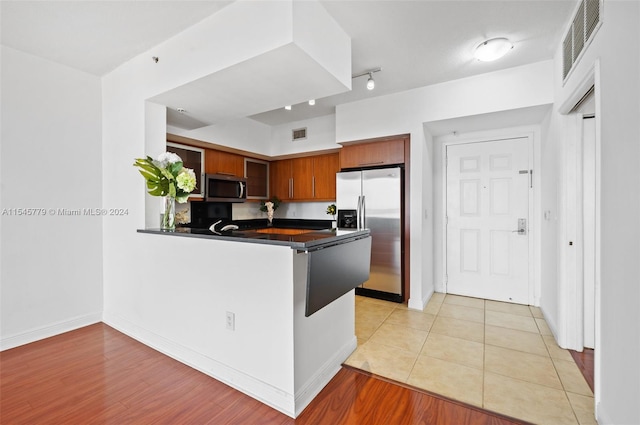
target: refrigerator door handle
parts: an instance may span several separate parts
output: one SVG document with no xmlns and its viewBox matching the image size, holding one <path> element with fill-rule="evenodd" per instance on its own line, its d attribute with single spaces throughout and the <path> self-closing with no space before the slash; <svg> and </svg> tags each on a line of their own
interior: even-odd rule
<svg viewBox="0 0 640 425">
<path fill-rule="evenodd" d="M 366 199 L 364 195 L 362 195 L 361 198 L 361 225 L 360 229 L 365 229 L 366 227 Z"/>
<path fill-rule="evenodd" d="M 362 196 L 358 196 L 357 206 L 356 211 L 356 227 L 359 231 L 361 228 L 361 204 Z"/>
</svg>

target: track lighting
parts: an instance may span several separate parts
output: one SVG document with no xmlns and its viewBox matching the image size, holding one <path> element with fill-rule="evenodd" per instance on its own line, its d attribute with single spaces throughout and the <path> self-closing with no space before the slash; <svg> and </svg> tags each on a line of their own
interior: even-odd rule
<svg viewBox="0 0 640 425">
<path fill-rule="evenodd" d="M 375 82 L 372 76 L 372 73 L 369 73 L 369 77 L 366 86 L 368 90 L 373 90 L 375 87 Z"/>
<path fill-rule="evenodd" d="M 311 106 L 315 105 L 315 99 L 312 99 L 308 101 L 308 104 Z"/>
<path fill-rule="evenodd" d="M 291 105 L 288 105 L 283 108 L 286 110 L 290 110 L 292 109 Z"/>
<path fill-rule="evenodd" d="M 366 86 L 368 90 L 373 90 L 375 87 L 375 82 L 373 78 L 373 73 L 381 71 L 380 67 L 365 71 L 364 72 L 352 75 L 352 78 L 356 78 L 367 75 L 369 77 L 367 81 Z"/>
</svg>

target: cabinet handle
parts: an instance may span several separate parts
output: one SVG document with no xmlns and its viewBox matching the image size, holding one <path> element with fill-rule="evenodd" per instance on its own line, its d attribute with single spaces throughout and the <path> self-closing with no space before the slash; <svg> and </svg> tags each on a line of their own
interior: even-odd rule
<svg viewBox="0 0 640 425">
<path fill-rule="evenodd" d="M 290 198 L 293 198 L 294 196 L 294 179 L 292 178 L 290 178 Z"/>
<path fill-rule="evenodd" d="M 217 174 L 221 175 L 234 176 L 236 175 L 234 173 L 224 172 L 218 172 Z"/>
<path fill-rule="evenodd" d="M 312 176 L 312 197 L 316 198 L 315 197 L 315 176 Z"/>
<path fill-rule="evenodd" d="M 384 164 L 384 161 L 378 161 L 376 162 L 362 163 L 358 164 L 362 166 L 369 165 L 375 165 Z"/>
</svg>

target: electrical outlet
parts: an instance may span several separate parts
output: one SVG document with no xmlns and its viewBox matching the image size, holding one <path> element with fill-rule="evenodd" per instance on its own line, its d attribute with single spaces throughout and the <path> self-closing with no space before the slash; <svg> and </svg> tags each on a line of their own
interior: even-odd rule
<svg viewBox="0 0 640 425">
<path fill-rule="evenodd" d="M 226 329 L 231 330 L 235 330 L 235 314 L 232 312 L 228 312 L 227 310 L 226 315 Z"/>
</svg>

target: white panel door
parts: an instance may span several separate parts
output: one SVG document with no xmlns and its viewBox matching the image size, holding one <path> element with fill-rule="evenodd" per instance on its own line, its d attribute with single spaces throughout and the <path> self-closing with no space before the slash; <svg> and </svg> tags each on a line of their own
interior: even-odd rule
<svg viewBox="0 0 640 425">
<path fill-rule="evenodd" d="M 529 201 L 530 177 L 529 152 L 530 146 L 529 137 L 513 139 L 447 146 L 446 198 L 447 288 L 448 293 L 523 304 L 529 304 Z"/>
</svg>

